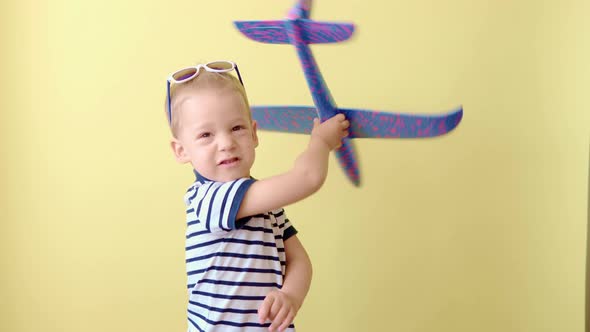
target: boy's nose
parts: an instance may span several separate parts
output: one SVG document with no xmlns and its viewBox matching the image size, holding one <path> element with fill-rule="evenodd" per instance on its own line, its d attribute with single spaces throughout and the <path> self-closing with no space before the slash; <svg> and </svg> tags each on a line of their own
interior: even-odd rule
<svg viewBox="0 0 590 332">
<path fill-rule="evenodd" d="M 235 147 L 235 141 L 232 135 L 228 135 L 226 134 L 224 135 L 219 135 L 218 138 L 218 146 L 220 151 L 224 151 L 229 150 Z"/>
</svg>

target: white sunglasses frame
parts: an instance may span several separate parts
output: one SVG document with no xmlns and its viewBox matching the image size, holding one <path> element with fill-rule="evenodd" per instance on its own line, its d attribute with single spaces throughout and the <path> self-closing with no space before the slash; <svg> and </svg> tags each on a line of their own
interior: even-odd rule
<svg viewBox="0 0 590 332">
<path fill-rule="evenodd" d="M 199 64 L 195 66 L 187 67 L 178 70 L 169 75 L 167 82 L 167 109 L 168 121 L 170 125 L 172 123 L 171 104 L 171 100 L 170 91 L 171 83 L 177 84 L 181 84 L 189 81 L 193 79 L 199 75 L 201 67 L 202 68 L 209 72 L 223 73 L 228 72 L 235 70 L 239 80 L 243 87 L 244 85 L 237 65 L 235 62 L 227 60 L 218 60 L 203 64 Z M 174 76 L 179 73 L 189 69 L 195 69 L 195 73 L 187 77 L 180 80 L 175 79 Z M 231 65 L 231 68 L 223 69 L 216 69 L 209 66 L 216 63 L 226 63 Z"/>
</svg>

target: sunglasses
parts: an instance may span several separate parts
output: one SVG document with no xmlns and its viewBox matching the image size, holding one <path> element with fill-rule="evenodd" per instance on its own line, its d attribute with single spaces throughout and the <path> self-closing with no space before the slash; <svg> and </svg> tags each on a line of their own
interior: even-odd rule
<svg viewBox="0 0 590 332">
<path fill-rule="evenodd" d="M 236 71 L 238 78 L 243 87 L 244 85 L 238 68 L 235 63 L 230 61 L 221 60 L 219 61 L 215 61 L 204 64 L 199 64 L 193 67 L 189 67 L 176 71 L 169 76 L 167 80 L 167 111 L 169 124 L 171 124 L 171 102 L 170 89 L 172 83 L 179 84 L 187 82 L 197 77 L 201 69 L 203 69 L 209 72 L 222 73 L 230 72 L 234 69 Z"/>
</svg>

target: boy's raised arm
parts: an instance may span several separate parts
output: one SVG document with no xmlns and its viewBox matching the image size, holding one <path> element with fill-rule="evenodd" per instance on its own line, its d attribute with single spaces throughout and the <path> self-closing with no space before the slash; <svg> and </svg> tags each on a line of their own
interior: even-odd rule
<svg viewBox="0 0 590 332">
<path fill-rule="evenodd" d="M 327 175 L 329 155 L 330 151 L 340 146 L 342 138 L 347 137 L 349 124 L 343 114 L 339 114 L 320 124 L 318 119 L 314 119 L 314 125 L 308 147 L 296 160 L 292 169 L 285 173 L 254 182 L 246 192 L 237 214 L 237 219 L 274 210 L 301 200 L 316 192 L 323 184 Z"/>
</svg>

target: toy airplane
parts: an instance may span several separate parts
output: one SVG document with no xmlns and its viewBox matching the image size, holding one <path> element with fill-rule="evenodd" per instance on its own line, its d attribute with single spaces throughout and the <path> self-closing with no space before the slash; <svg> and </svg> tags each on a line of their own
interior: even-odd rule
<svg viewBox="0 0 590 332">
<path fill-rule="evenodd" d="M 343 113 L 350 122 L 349 136 L 343 140 L 342 146 L 336 150 L 337 157 L 347 176 L 356 186 L 360 185 L 360 174 L 354 146 L 351 138 L 422 138 L 443 135 L 454 129 L 461 122 L 463 111 L 461 106 L 449 113 L 437 115 L 422 115 L 379 112 L 368 110 L 338 108 L 335 103 L 316 63 L 309 45 L 315 43 L 336 43 L 349 39 L 354 31 L 354 24 L 323 22 L 310 20 L 311 0 L 299 0 L 289 12 L 286 19 L 265 21 L 235 21 L 235 26 L 246 36 L 256 41 L 275 44 L 290 44 L 295 46 L 311 93 L 316 107 L 296 106 L 252 106 L 252 118 L 257 121 L 258 128 L 265 130 L 310 134 L 313 124 L 313 118 L 319 117 L 322 122 L 339 113 Z"/>
</svg>

